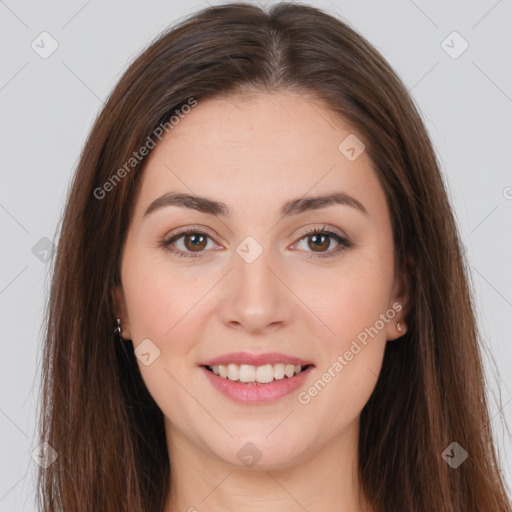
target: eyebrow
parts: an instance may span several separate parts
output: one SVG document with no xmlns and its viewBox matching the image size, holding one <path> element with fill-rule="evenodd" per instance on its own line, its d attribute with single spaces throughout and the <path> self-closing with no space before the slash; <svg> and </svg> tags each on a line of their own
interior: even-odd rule
<svg viewBox="0 0 512 512">
<path fill-rule="evenodd" d="M 217 216 L 228 217 L 232 217 L 232 211 L 225 203 L 200 196 L 189 194 L 174 192 L 169 192 L 154 200 L 148 207 L 143 216 L 144 218 L 150 214 L 162 208 L 170 206 L 177 206 L 196 210 L 203 213 Z M 281 217 L 285 217 L 299 214 L 311 210 L 315 210 L 338 204 L 352 207 L 364 214 L 368 216 L 368 212 L 361 202 L 346 193 L 340 192 L 333 192 L 333 193 L 299 198 L 290 200 L 283 204 L 281 211 Z"/>
</svg>

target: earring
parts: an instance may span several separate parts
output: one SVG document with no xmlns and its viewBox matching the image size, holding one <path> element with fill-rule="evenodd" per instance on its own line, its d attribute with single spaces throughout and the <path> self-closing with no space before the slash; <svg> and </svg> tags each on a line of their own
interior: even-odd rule
<svg viewBox="0 0 512 512">
<path fill-rule="evenodd" d="M 120 337 L 122 331 L 121 326 L 121 322 L 119 318 L 117 318 L 117 326 L 114 330 L 114 334 L 119 334 Z"/>
<path fill-rule="evenodd" d="M 401 324 L 399 323 L 398 322 L 396 327 L 399 332 L 403 332 L 401 331 L 403 330 Z"/>
</svg>

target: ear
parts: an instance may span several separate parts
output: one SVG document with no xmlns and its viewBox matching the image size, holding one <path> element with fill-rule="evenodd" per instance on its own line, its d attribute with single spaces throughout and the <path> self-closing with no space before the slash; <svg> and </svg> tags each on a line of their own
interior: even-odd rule
<svg viewBox="0 0 512 512">
<path fill-rule="evenodd" d="M 401 337 L 407 332 L 408 328 L 405 321 L 407 310 L 408 312 L 410 297 L 410 290 L 409 275 L 405 267 L 396 274 L 388 310 L 391 316 L 393 310 L 395 314 L 391 320 L 387 323 L 386 332 L 386 336 L 388 341 L 394 340 Z"/>
<path fill-rule="evenodd" d="M 116 285 L 113 290 L 112 294 L 116 317 L 120 319 L 122 329 L 120 335 L 124 340 L 131 339 L 131 335 L 129 321 L 124 293 L 122 288 L 120 285 Z"/>
</svg>

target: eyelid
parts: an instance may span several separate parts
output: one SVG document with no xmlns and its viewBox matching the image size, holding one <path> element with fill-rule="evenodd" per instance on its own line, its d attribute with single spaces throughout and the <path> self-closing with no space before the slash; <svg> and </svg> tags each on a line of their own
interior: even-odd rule
<svg viewBox="0 0 512 512">
<path fill-rule="evenodd" d="M 176 236 L 187 234 L 191 232 L 196 233 L 203 233 L 207 235 L 212 239 L 218 236 L 216 233 L 212 234 L 212 230 L 202 225 L 192 225 L 181 228 L 177 228 L 164 236 L 163 239 L 168 240 Z M 332 231 L 341 238 L 349 240 L 349 237 L 342 231 L 338 228 L 325 224 L 321 224 L 323 225 L 309 226 L 303 229 L 297 236 L 301 238 L 296 240 L 298 241 L 307 235 L 315 232 Z"/>
<path fill-rule="evenodd" d="M 180 249 L 171 248 L 171 244 L 176 243 L 176 241 L 189 234 L 198 234 L 203 235 L 210 239 L 216 245 L 215 239 L 217 235 L 212 235 L 210 229 L 203 226 L 197 226 L 193 225 L 182 228 L 178 228 L 166 235 L 160 240 L 159 245 L 170 252 L 176 255 L 191 258 L 202 257 L 209 251 L 199 251 L 195 253 L 191 251 L 183 251 Z"/>
<path fill-rule="evenodd" d="M 204 226 L 200 225 L 191 225 L 180 228 L 177 228 L 171 231 L 162 238 L 167 240 L 176 236 L 183 235 L 187 234 L 191 232 L 196 233 L 202 233 L 206 234 L 211 237 L 218 236 L 215 234 L 212 236 L 212 231 L 208 228 Z"/>
<path fill-rule="evenodd" d="M 346 250 L 350 249 L 355 246 L 355 245 L 344 232 L 335 227 L 331 227 L 325 224 L 321 227 L 315 226 L 308 228 L 300 234 L 298 239 L 294 244 L 294 246 L 298 244 L 307 237 L 316 234 L 325 234 L 336 241 L 338 245 L 335 248 L 325 252 L 304 251 L 304 256 L 311 259 L 319 260 L 333 258 Z"/>
<path fill-rule="evenodd" d="M 333 257 L 340 252 L 354 246 L 354 244 L 345 233 L 337 228 L 324 224 L 321 226 L 311 226 L 301 231 L 293 245 L 296 245 L 309 235 L 324 233 L 338 243 L 337 247 L 325 252 L 305 251 L 311 259 L 319 259 Z M 184 251 L 180 249 L 171 248 L 171 244 L 175 242 L 188 234 L 197 234 L 204 235 L 214 242 L 217 235 L 212 236 L 210 229 L 203 226 L 196 226 L 192 225 L 184 228 L 178 228 L 164 237 L 160 242 L 160 246 L 179 257 L 192 258 L 204 257 L 210 251 L 199 251 L 195 253 L 192 251 Z"/>
<path fill-rule="evenodd" d="M 342 231 L 332 226 L 325 224 L 324 223 L 321 227 L 317 226 L 309 227 L 304 229 L 299 236 L 303 238 L 309 234 L 317 232 L 331 232 L 335 234 L 341 238 L 348 240 L 349 237 Z"/>
</svg>

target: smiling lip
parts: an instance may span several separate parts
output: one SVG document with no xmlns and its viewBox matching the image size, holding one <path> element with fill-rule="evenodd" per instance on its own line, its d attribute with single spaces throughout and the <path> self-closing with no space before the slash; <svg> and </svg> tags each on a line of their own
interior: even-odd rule
<svg viewBox="0 0 512 512">
<path fill-rule="evenodd" d="M 313 369 L 313 365 L 311 365 L 299 373 L 290 378 L 285 378 L 265 384 L 245 383 L 236 382 L 216 375 L 205 367 L 200 368 L 213 386 L 222 394 L 235 402 L 250 405 L 256 405 L 274 402 L 298 389 L 305 381 Z"/>
<path fill-rule="evenodd" d="M 251 405 L 263 404 L 276 401 L 298 389 L 308 377 L 315 365 L 309 361 L 296 357 L 274 352 L 273 353 L 253 354 L 246 352 L 239 352 L 222 355 L 203 362 L 198 365 L 214 387 L 225 396 L 236 402 Z M 262 366 L 268 364 L 276 364 L 281 363 L 286 364 L 299 365 L 306 368 L 299 373 L 290 378 L 286 377 L 282 379 L 263 384 L 249 383 L 242 383 L 221 377 L 212 372 L 210 367 L 216 365 L 227 365 L 231 363 L 239 365 L 243 364 L 255 366 Z"/>
<path fill-rule="evenodd" d="M 281 363 L 305 366 L 314 364 L 309 361 L 296 357 L 274 352 L 270 353 L 254 354 L 246 352 L 236 352 L 227 354 L 199 363 L 199 366 L 211 366 L 220 364 L 224 365 L 232 363 L 235 364 L 245 364 L 255 366 L 262 366 L 268 364 L 276 364 Z"/>
</svg>

